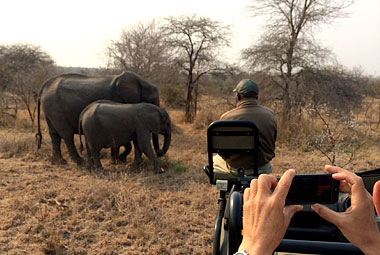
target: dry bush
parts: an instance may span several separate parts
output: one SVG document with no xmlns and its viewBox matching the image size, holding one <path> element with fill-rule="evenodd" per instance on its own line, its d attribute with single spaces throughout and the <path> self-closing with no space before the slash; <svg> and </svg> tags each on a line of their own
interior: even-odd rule
<svg viewBox="0 0 380 255">
<path fill-rule="evenodd" d="M 362 111 L 361 111 L 356 114 L 356 118 L 359 122 L 363 123 L 369 132 L 380 132 L 380 100 L 375 98 L 371 98 L 369 97 L 363 100 Z"/>
<path fill-rule="evenodd" d="M 215 108 L 204 108 L 199 111 L 198 112 L 194 122 L 194 127 L 197 129 L 201 129 L 206 128 L 213 122 L 219 119 L 219 118 L 224 111 L 219 110 L 221 109 Z"/>
<path fill-rule="evenodd" d="M 322 128 L 321 123 L 316 122 L 309 119 L 304 118 L 298 119 L 294 118 L 290 120 L 285 120 L 281 118 L 278 118 L 278 128 L 277 143 L 282 144 L 290 148 L 295 149 L 299 149 L 303 151 L 310 151 L 311 149 L 310 145 L 311 141 L 315 140 L 316 136 L 321 132 Z"/>
<path fill-rule="evenodd" d="M 42 129 L 45 134 L 43 142 L 43 149 L 37 152 L 36 138 L 34 133 L 35 131 L 29 118 L 26 109 L 23 110 L 19 110 L 16 118 L 11 121 L 6 123 L 0 131 L 0 153 L 1 157 L 6 158 L 17 156 L 23 156 L 32 152 L 32 155 L 34 155 L 34 160 L 38 158 L 46 158 L 50 153 L 48 152 L 50 148 L 50 139 L 47 131 L 46 124 L 43 120 L 41 121 L 42 125 Z"/>
<path fill-rule="evenodd" d="M 7 114 L 0 114 L 0 127 L 6 128 L 10 128 L 14 127 L 15 123 L 15 117 L 11 116 Z"/>
<path fill-rule="evenodd" d="M 232 97 L 226 97 L 217 96 L 213 97 L 209 96 L 202 96 L 199 101 L 199 109 L 196 117 L 194 123 L 194 127 L 197 129 L 202 129 L 206 128 L 213 122 L 219 120 L 221 115 L 225 112 L 233 108 L 235 106 L 232 102 Z"/>
<path fill-rule="evenodd" d="M 9 93 L 0 91 L 0 127 L 7 127 L 5 128 L 13 127 L 19 109 L 18 108 L 18 104 L 17 98 L 13 95 Z"/>
<path fill-rule="evenodd" d="M 0 127 L 7 128 L 11 128 L 29 130 L 33 128 L 33 125 L 26 109 L 18 109 L 17 114 L 13 115 L 10 115 L 5 113 L 1 114 L 1 104 L 0 107 Z"/>
<path fill-rule="evenodd" d="M 17 132 L 9 130 L 0 130 L 0 153 L 1 153 L 3 157 L 10 157 L 18 155 L 24 155 L 29 152 L 34 150 L 35 148 L 35 139 L 34 135 L 29 132 L 23 132 L 19 131 Z"/>
<path fill-rule="evenodd" d="M 180 174 L 187 170 L 187 166 L 180 160 L 175 160 L 170 159 L 167 155 L 164 155 L 164 156 L 158 159 L 160 166 L 164 169 L 168 169 L 175 174 Z"/>
<path fill-rule="evenodd" d="M 286 146 L 289 150 L 300 150 L 306 152 L 311 152 L 320 154 L 328 160 L 327 164 L 335 164 L 344 167 L 355 164 L 360 158 L 360 151 L 368 149 L 374 145 L 374 141 L 379 140 L 380 136 L 374 132 L 368 132 L 367 128 L 362 120 L 355 119 L 353 114 L 348 116 L 347 114 L 341 115 L 338 113 L 319 110 L 316 112 L 312 111 L 307 113 L 303 112 L 302 116 L 294 117 L 290 120 L 284 121 L 281 117 L 278 122 L 278 145 Z"/>
<path fill-rule="evenodd" d="M 185 91 L 184 87 L 178 85 L 174 85 L 170 84 L 172 85 L 163 85 L 159 86 L 159 88 L 160 98 L 164 105 L 175 109 L 184 108 L 186 102 L 185 95 Z"/>
</svg>

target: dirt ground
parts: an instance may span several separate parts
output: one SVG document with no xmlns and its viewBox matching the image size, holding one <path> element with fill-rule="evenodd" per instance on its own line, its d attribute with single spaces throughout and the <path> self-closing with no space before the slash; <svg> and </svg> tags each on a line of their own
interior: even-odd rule
<svg viewBox="0 0 380 255">
<path fill-rule="evenodd" d="M 217 207 L 217 190 L 209 182 L 201 167 L 206 164 L 206 129 L 197 129 L 191 124 L 180 122 L 179 112 L 170 111 L 174 126 L 171 148 L 162 161 L 162 167 L 167 171 L 160 175 L 154 174 L 151 165 L 145 164 L 140 172 L 128 170 L 133 157 L 129 156 L 127 166 L 120 164 L 112 165 L 108 156 L 109 152 L 105 151 L 103 160 L 104 170 L 90 172 L 70 162 L 66 165 L 57 166 L 50 163 L 50 143 L 47 130 L 43 131 L 44 138 L 42 150 L 35 152 L 34 132 L 5 129 L 0 131 L 0 139 L 9 143 L 9 149 L 3 149 L 0 153 L 0 253 L 9 255 L 22 254 L 210 254 L 212 250 L 213 230 Z M 272 162 L 275 170 L 273 174 L 279 175 L 289 168 L 294 168 L 300 173 L 309 173 L 322 172 L 323 166 L 329 162 L 317 152 L 305 152 L 295 149 L 291 150 L 280 145 L 277 149 L 276 157 Z M 373 169 L 380 166 L 379 150 L 375 147 L 369 147 L 347 168 L 359 171 Z M 68 159 L 67 152 L 63 156 Z"/>
</svg>

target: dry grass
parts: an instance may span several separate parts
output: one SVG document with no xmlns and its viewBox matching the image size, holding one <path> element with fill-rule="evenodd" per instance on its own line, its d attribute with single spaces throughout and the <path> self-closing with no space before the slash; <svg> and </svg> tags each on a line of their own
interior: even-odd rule
<svg viewBox="0 0 380 255">
<path fill-rule="evenodd" d="M 129 171 L 131 156 L 127 165 L 111 165 L 107 152 L 102 160 L 105 170 L 89 172 L 76 166 L 72 163 L 62 166 L 54 166 L 50 164 L 50 143 L 45 126 L 43 130 L 44 139 L 42 149 L 36 153 L 35 148 L 34 131 L 25 128 L 21 125 L 14 129 L 0 129 L 0 254 L 7 254 L 164 254 L 211 254 L 213 227 L 217 206 L 217 193 L 214 186 L 210 185 L 202 170 L 203 166 L 206 162 L 206 124 L 219 118 L 224 106 L 216 107 L 216 100 L 202 100 L 201 113 L 194 125 L 182 122 L 183 114 L 180 110 L 168 110 L 174 124 L 172 143 L 167 155 L 161 162 L 166 171 L 163 175 L 155 175 L 150 164 L 144 164 L 144 168 L 139 172 Z M 317 152 L 287 147 L 283 144 L 279 144 L 273 164 L 275 170 L 274 174 L 279 175 L 288 168 L 294 168 L 300 173 L 322 172 L 323 165 L 329 162 Z M 348 168 L 357 170 L 373 169 L 380 166 L 379 147 L 374 143 L 368 143 L 359 153 L 358 157 Z M 63 145 L 64 157 L 69 157 Z"/>
</svg>

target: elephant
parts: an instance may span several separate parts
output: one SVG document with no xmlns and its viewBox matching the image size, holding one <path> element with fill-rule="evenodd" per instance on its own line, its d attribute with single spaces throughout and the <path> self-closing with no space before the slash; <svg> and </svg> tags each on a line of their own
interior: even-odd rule
<svg viewBox="0 0 380 255">
<path fill-rule="evenodd" d="M 65 164 L 66 160 L 62 158 L 61 147 L 61 139 L 63 139 L 68 150 L 71 159 L 80 166 L 83 161 L 76 149 L 74 142 L 74 134 L 78 134 L 78 125 L 79 115 L 86 106 L 95 101 L 104 99 L 114 101 L 120 103 L 126 103 L 131 104 L 143 102 L 151 103 L 157 106 L 160 105 L 158 88 L 155 85 L 148 82 L 135 73 L 131 72 L 124 72 L 119 75 L 92 77 L 73 73 L 58 75 L 46 81 L 42 86 L 39 92 L 37 103 L 38 129 L 36 136 L 37 140 L 38 149 L 41 147 L 42 137 L 40 125 L 40 107 L 42 106 L 52 143 L 52 163 Z M 156 152 L 159 157 L 163 152 L 159 150 L 158 135 L 152 135 L 153 143 Z"/>
<path fill-rule="evenodd" d="M 152 149 L 150 138 L 151 133 L 164 135 L 164 142 L 162 152 L 164 155 L 169 148 L 171 139 L 171 121 L 167 111 L 155 105 L 149 103 L 127 104 L 123 104 L 106 100 L 100 100 L 90 104 L 81 112 L 78 125 L 81 147 L 83 147 L 81 137 L 82 131 L 85 136 L 88 162 L 90 167 L 102 168 L 99 156 L 101 148 L 113 148 L 114 150 L 133 141 L 135 150 L 135 158 L 134 165 L 137 169 L 141 161 L 142 152 L 146 155 L 153 164 L 155 172 L 159 173 L 162 171 L 159 166 L 158 161 Z"/>
</svg>

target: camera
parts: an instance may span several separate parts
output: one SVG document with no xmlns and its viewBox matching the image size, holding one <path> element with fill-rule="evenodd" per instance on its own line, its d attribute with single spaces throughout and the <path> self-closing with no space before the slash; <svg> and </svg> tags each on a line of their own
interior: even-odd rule
<svg viewBox="0 0 380 255">
<path fill-rule="evenodd" d="M 286 205 L 297 204 L 312 204 L 316 203 L 325 204 L 333 204 L 338 201 L 339 193 L 339 181 L 334 180 L 331 174 L 315 174 L 311 175 L 296 175 L 293 180 L 288 193 L 286 200 Z"/>
</svg>

